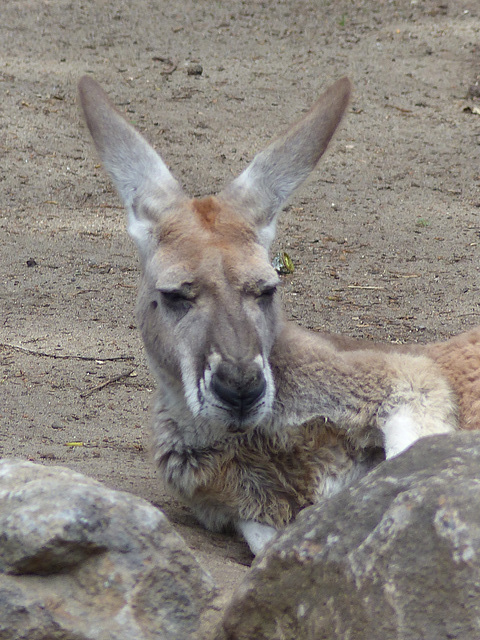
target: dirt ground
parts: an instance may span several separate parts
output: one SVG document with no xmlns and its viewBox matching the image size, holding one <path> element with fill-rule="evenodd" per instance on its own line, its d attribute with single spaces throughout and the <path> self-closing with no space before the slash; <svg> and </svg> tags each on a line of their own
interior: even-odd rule
<svg viewBox="0 0 480 640">
<path fill-rule="evenodd" d="M 383 340 L 424 342 L 444 338 L 477 324 L 480 313 L 480 3 L 476 0 L 160 0 L 6 0 L 0 8 L 0 319 L 0 456 L 17 456 L 43 464 L 65 465 L 99 479 L 111 487 L 130 491 L 161 507 L 227 595 L 247 570 L 252 558 L 241 541 L 203 531 L 185 508 L 165 494 L 149 458 L 148 409 L 153 387 L 135 325 L 134 311 L 138 266 L 134 247 L 125 232 L 124 213 L 96 158 L 76 104 L 76 82 L 85 73 L 93 75 L 159 151 L 191 196 L 214 192 L 243 169 L 256 152 L 307 108 L 329 83 L 346 74 L 352 79 L 356 91 L 345 121 L 315 177 L 296 196 L 284 214 L 275 249 L 288 251 L 297 269 L 285 278 L 284 297 L 288 315 L 305 326 Z"/>
</svg>

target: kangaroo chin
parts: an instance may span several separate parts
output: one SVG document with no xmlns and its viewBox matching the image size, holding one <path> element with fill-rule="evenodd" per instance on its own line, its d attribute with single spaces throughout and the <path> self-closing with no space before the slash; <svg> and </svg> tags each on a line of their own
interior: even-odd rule
<svg viewBox="0 0 480 640">
<path fill-rule="evenodd" d="M 128 212 L 128 231 L 137 246 L 142 267 L 136 314 L 148 358 L 157 386 L 152 423 L 154 458 L 168 487 L 191 507 L 201 522 L 210 529 L 234 528 L 245 536 L 255 554 L 260 551 L 277 531 L 294 519 L 300 510 L 356 480 L 384 458 L 398 454 L 421 437 L 464 428 L 479 428 L 480 328 L 439 345 L 415 346 L 382 345 L 305 331 L 283 320 L 278 291 L 279 278 L 268 257 L 279 213 L 291 195 L 315 168 L 348 107 L 351 90 L 350 80 L 343 78 L 330 87 L 301 119 L 254 157 L 250 165 L 217 196 L 189 199 L 158 154 L 112 105 L 95 80 L 85 76 L 79 83 L 80 102 L 96 148 Z"/>
</svg>

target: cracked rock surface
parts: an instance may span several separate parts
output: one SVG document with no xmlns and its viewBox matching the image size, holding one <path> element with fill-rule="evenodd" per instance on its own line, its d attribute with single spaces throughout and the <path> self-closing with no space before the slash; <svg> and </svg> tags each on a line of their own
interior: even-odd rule
<svg viewBox="0 0 480 640">
<path fill-rule="evenodd" d="M 98 482 L 62 467 L 48 468 L 26 462 L 5 459 L 0 461 L 0 638 L 16 639 L 109 640 L 139 640 L 199 638 L 208 622 L 208 614 L 216 593 L 212 579 L 200 566 L 163 514 L 147 502 L 130 494 L 108 489 Z"/>
<path fill-rule="evenodd" d="M 256 563 L 236 594 L 225 616 L 224 629 L 228 640 L 311 640 L 316 639 L 341 640 L 419 640 L 471 639 L 480 637 L 480 483 L 478 477 L 480 462 L 480 433 L 458 433 L 423 439 L 399 457 L 383 463 L 355 486 L 302 512 L 295 523 L 273 542 L 263 557 Z"/>
</svg>

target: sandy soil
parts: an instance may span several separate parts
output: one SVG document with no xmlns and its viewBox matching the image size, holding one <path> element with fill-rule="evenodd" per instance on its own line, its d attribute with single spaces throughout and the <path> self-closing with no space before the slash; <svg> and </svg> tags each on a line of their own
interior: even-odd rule
<svg viewBox="0 0 480 640">
<path fill-rule="evenodd" d="M 92 74 L 154 145 L 192 196 L 214 192 L 244 168 L 255 152 L 307 108 L 328 83 L 347 74 L 357 88 L 347 118 L 315 177 L 295 198 L 283 217 L 276 248 L 288 251 L 295 264 L 295 273 L 285 278 L 284 297 L 289 316 L 305 326 L 392 341 L 426 341 L 444 338 L 478 323 L 480 231 L 480 11 L 479 0 L 226 0 L 218 3 L 205 0 L 11 0 L 0 7 L 0 233 L 1 239 L 0 456 L 17 456 L 44 464 L 62 464 L 104 481 L 108 486 L 133 492 L 160 506 L 228 595 L 252 560 L 242 541 L 202 531 L 185 508 L 164 493 L 148 456 L 148 408 L 153 388 L 135 326 L 134 309 L 138 267 L 134 247 L 126 235 L 122 209 L 95 156 L 76 106 L 76 83 L 82 74 Z M 199 63 L 203 73 L 189 76 L 187 63 Z"/>
</svg>

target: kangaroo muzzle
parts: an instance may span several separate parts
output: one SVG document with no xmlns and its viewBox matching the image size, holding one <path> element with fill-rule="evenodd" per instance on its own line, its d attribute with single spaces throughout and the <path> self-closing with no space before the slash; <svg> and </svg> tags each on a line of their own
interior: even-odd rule
<svg viewBox="0 0 480 640">
<path fill-rule="evenodd" d="M 263 371 L 260 365 L 255 362 L 242 366 L 237 364 L 221 361 L 211 379 L 211 390 L 236 422 L 248 422 L 249 415 L 254 411 L 265 396 L 267 385 Z"/>
</svg>

